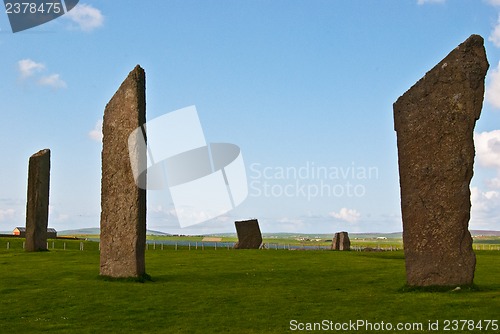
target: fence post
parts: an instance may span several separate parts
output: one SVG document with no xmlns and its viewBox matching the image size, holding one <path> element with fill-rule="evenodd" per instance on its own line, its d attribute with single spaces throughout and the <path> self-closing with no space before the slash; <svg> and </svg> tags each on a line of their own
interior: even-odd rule
<svg viewBox="0 0 500 334">
<path fill-rule="evenodd" d="M 178 248 L 178 245 L 176 241 L 175 245 L 175 249 L 177 252 Z"/>
<path fill-rule="evenodd" d="M 66 244 L 64 241 L 63 246 L 63 250 L 66 250 Z"/>
<path fill-rule="evenodd" d="M 23 241 L 22 246 L 24 250 L 25 248 L 25 241 Z"/>
<path fill-rule="evenodd" d="M 198 242 L 196 240 L 196 244 L 195 248 L 197 251 L 198 247 Z"/>
<path fill-rule="evenodd" d="M 191 250 L 191 245 L 189 241 L 188 246 L 188 250 Z"/>
<path fill-rule="evenodd" d="M 215 242 L 215 245 L 214 250 L 217 250 L 217 242 Z"/>
<path fill-rule="evenodd" d="M 153 245 L 153 250 L 156 250 L 156 242 L 154 242 Z"/>
<path fill-rule="evenodd" d="M 202 250 L 204 250 L 204 243 L 202 241 Z"/>
<path fill-rule="evenodd" d="M 84 250 L 84 246 L 83 242 L 80 242 L 80 251 L 83 251 Z"/>
<path fill-rule="evenodd" d="M 7 249 L 11 248 L 10 247 L 10 243 L 11 242 L 7 241 Z"/>
<path fill-rule="evenodd" d="M 165 249 L 164 248 L 164 244 L 162 242 L 161 244 L 161 250 Z"/>
<path fill-rule="evenodd" d="M 52 249 L 56 248 L 53 246 L 55 246 L 55 242 L 53 240 L 52 245 Z"/>
</svg>

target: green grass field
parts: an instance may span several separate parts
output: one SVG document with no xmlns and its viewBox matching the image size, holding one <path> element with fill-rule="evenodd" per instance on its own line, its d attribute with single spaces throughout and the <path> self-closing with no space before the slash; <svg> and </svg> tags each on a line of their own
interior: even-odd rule
<svg viewBox="0 0 500 334">
<path fill-rule="evenodd" d="M 99 276 L 99 253 L 94 243 L 85 243 L 85 251 L 79 251 L 79 242 L 68 242 L 66 251 L 59 249 L 37 253 L 26 253 L 20 249 L 0 248 L 0 333 L 283 333 L 290 332 L 290 320 L 307 323 L 329 320 L 340 323 L 359 320 L 397 324 L 401 322 L 419 322 L 426 326 L 430 320 L 440 320 L 441 328 L 446 320 L 500 320 L 500 251 L 477 251 L 476 291 L 463 290 L 456 292 L 404 292 L 405 274 L 403 252 L 378 253 L 315 251 L 206 249 L 202 250 L 151 250 L 146 253 L 147 269 L 154 281 L 145 283 L 103 280 Z M 392 330 L 383 333 L 398 333 L 415 332 Z M 477 333 L 495 333 L 483 330 Z M 361 330 L 355 333 L 373 332 Z M 339 333 L 350 331 L 332 331 Z"/>
</svg>

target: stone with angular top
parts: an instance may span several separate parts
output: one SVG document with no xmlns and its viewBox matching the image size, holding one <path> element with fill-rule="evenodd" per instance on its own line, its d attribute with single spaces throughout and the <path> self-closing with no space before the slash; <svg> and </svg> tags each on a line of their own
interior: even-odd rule
<svg viewBox="0 0 500 334">
<path fill-rule="evenodd" d="M 262 236 L 257 219 L 251 219 L 253 220 L 239 221 L 235 221 L 235 226 L 237 231 L 238 241 L 233 248 L 238 249 L 259 249 L 262 244 Z"/>
<path fill-rule="evenodd" d="M 145 111 L 146 106 L 145 97 L 145 72 L 140 66 L 136 66 L 130 73 L 106 106 L 104 113 L 103 131 L 101 201 L 100 242 L 100 275 L 118 278 L 123 277 L 140 277 L 145 275 L 146 209 L 146 191 L 137 187 L 133 175 L 128 150 L 128 138 L 132 131 L 144 124 L 146 120 Z M 138 149 L 135 159 L 146 159 L 145 152 Z"/>
<path fill-rule="evenodd" d="M 472 239 L 468 229 L 470 214 L 470 182 L 473 175 L 473 165 L 475 153 L 473 138 L 473 133 L 476 121 L 480 116 L 484 93 L 484 81 L 488 67 L 483 38 L 477 35 L 472 35 L 449 54 L 394 103 L 393 110 L 398 150 L 404 247 L 405 251 L 407 284 L 413 286 L 447 286 L 468 285 L 473 283 L 476 259 L 472 247 Z"/>
<path fill-rule="evenodd" d="M 44 149 L 32 155 L 29 160 L 28 175 L 27 205 L 26 210 L 26 234 L 25 251 L 40 251 L 47 250 L 47 232 L 49 209 L 50 168 L 50 149 Z"/>
</svg>

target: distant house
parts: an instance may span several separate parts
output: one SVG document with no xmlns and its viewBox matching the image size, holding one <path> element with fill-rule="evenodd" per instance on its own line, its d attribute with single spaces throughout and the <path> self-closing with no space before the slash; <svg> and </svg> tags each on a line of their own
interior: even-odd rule
<svg viewBox="0 0 500 334">
<path fill-rule="evenodd" d="M 53 228 L 47 228 L 47 238 L 49 239 L 53 239 L 57 238 L 57 231 Z"/>
<path fill-rule="evenodd" d="M 26 229 L 23 227 L 16 227 L 13 231 L 13 235 L 15 235 L 21 237 L 25 237 L 26 233 Z"/>
<path fill-rule="evenodd" d="M 16 227 L 13 231 L 13 235 L 15 235 L 21 237 L 26 237 L 26 228 L 24 227 Z M 47 238 L 49 239 L 53 239 L 57 238 L 57 231 L 53 228 L 47 228 Z"/>
</svg>

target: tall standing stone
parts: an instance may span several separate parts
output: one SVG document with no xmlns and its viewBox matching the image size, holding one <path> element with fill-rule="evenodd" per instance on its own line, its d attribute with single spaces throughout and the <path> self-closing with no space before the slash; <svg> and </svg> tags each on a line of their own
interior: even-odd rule
<svg viewBox="0 0 500 334">
<path fill-rule="evenodd" d="M 403 234 L 406 262 L 407 284 L 415 286 L 440 285 L 444 286 L 472 284 L 475 270 L 475 257 L 472 247 L 472 239 L 468 230 L 471 203 L 469 186 L 473 173 L 474 151 L 473 132 L 476 121 L 480 117 L 484 92 L 484 81 L 488 66 L 482 36 L 472 35 L 449 54 L 394 103 L 394 117 L 399 159 L 399 168 L 403 225 Z"/>
<path fill-rule="evenodd" d="M 146 104 L 145 99 L 145 72 L 140 66 L 136 66 L 129 74 L 107 105 L 104 112 L 103 129 L 101 203 L 100 240 L 101 244 L 100 261 L 100 275 L 115 277 L 139 277 L 145 274 L 146 211 L 146 190 L 137 187 L 133 175 L 128 150 L 128 138 L 132 131 L 144 124 L 146 120 L 145 113 Z M 138 151 L 136 158 L 146 160 L 145 151 Z"/>
<path fill-rule="evenodd" d="M 50 166 L 50 149 L 44 149 L 32 155 L 29 160 L 28 175 L 27 205 L 26 210 L 26 234 L 25 251 L 38 251 L 47 250 L 47 234 L 49 207 Z"/>
<path fill-rule="evenodd" d="M 251 219 L 253 220 L 239 221 L 235 221 L 235 226 L 237 231 L 238 241 L 233 248 L 238 249 L 259 249 L 262 243 L 262 236 L 257 219 Z"/>
<path fill-rule="evenodd" d="M 348 251 L 350 250 L 350 240 L 348 234 L 348 232 L 337 232 L 339 233 L 335 233 L 332 243 L 331 249 L 333 250 Z"/>
</svg>

